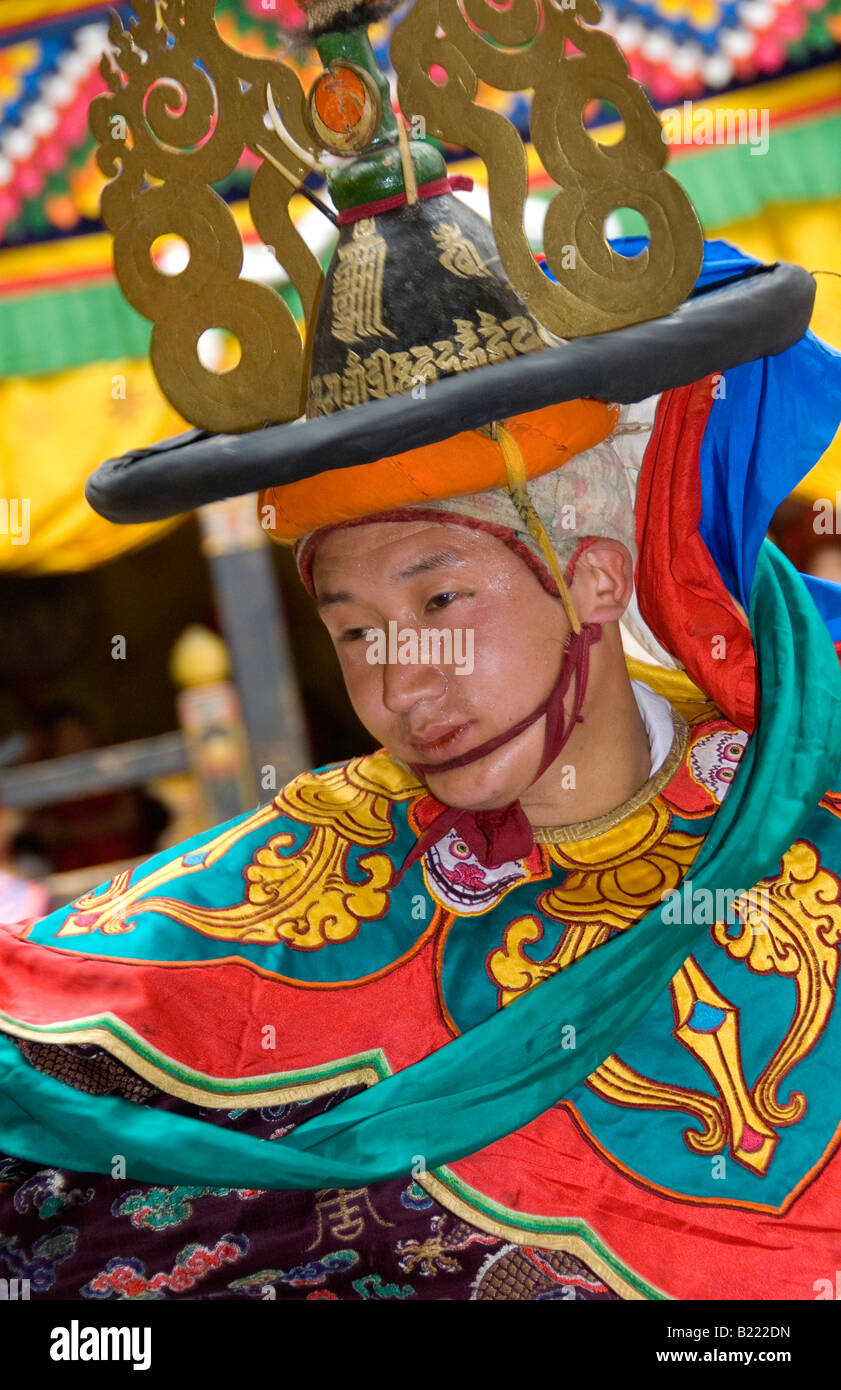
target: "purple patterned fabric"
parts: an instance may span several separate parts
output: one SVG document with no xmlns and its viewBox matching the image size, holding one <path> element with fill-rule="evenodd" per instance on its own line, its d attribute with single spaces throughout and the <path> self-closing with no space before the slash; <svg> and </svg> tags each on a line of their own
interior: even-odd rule
<svg viewBox="0 0 841 1390">
<path fill-rule="evenodd" d="M 618 1296 L 584 1263 L 566 1252 L 518 1245 L 473 1227 L 441 1206 L 410 1177 L 352 1190 L 277 1192 L 140 1184 L 134 1180 L 48 1168 L 0 1155 L 0 1278 L 29 1280 L 29 1297 L 68 1300 L 179 1299 L 481 1300 L 614 1299 Z M 255 1110 L 211 1111 L 165 1095 L 98 1047 L 19 1043 L 29 1062 L 88 1092 L 110 1094 L 236 1128 L 269 1140 L 352 1094 L 351 1088 L 317 1100 Z"/>
</svg>

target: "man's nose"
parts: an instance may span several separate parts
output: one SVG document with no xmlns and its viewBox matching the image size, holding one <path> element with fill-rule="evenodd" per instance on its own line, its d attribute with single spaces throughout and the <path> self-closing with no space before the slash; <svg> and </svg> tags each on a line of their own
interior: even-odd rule
<svg viewBox="0 0 841 1390">
<path fill-rule="evenodd" d="M 383 666 L 383 704 L 393 713 L 406 713 L 422 700 L 434 700 L 445 694 L 448 686 L 446 675 L 440 668 L 428 663 L 414 661 L 407 664 L 388 662 Z"/>
</svg>

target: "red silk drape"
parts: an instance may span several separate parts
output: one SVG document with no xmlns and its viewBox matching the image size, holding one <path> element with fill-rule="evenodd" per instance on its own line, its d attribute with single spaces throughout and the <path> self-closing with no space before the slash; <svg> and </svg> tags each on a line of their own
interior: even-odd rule
<svg viewBox="0 0 841 1390">
<path fill-rule="evenodd" d="M 699 532 L 702 508 L 699 451 L 713 401 L 713 376 L 663 394 L 658 406 L 654 429 L 643 459 L 636 504 L 638 558 L 636 570 L 637 596 L 642 616 L 662 645 L 681 661 L 689 675 L 711 698 L 726 717 L 750 733 L 756 724 L 757 670 L 750 629 L 730 595 Z"/>
</svg>

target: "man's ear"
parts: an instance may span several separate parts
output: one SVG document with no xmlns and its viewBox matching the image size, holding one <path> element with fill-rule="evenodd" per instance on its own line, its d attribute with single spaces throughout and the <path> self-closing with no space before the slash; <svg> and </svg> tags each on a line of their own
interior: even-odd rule
<svg viewBox="0 0 841 1390">
<path fill-rule="evenodd" d="M 581 554 L 576 563 L 570 592 L 579 618 L 583 621 L 606 623 L 621 620 L 633 593 L 634 571 L 633 559 L 625 546 L 614 539 L 593 539 Z"/>
</svg>

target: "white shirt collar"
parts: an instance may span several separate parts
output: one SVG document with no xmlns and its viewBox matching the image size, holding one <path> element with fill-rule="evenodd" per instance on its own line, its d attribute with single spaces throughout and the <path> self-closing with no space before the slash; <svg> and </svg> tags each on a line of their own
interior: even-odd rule
<svg viewBox="0 0 841 1390">
<path fill-rule="evenodd" d="M 632 678 L 630 683 L 648 736 L 651 753 L 651 767 L 650 776 L 654 775 L 663 764 L 672 746 L 674 739 L 674 729 L 671 706 L 666 698 L 656 693 L 644 682 Z"/>
</svg>

